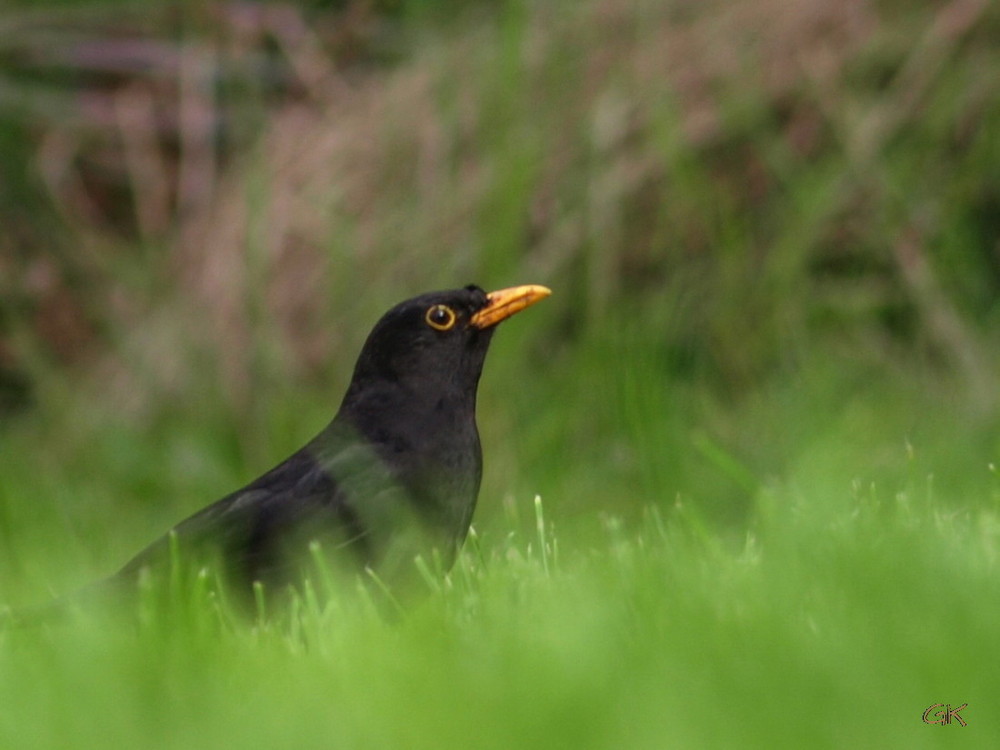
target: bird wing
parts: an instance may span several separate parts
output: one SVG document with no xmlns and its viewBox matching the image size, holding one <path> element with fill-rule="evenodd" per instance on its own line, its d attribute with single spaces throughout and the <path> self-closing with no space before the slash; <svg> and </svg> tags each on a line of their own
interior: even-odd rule
<svg viewBox="0 0 1000 750">
<path fill-rule="evenodd" d="M 409 529 L 420 530 L 407 493 L 400 487 L 371 448 L 362 444 L 341 445 L 335 450 L 311 443 L 258 479 L 180 522 L 168 533 L 140 552 L 121 569 L 117 576 L 132 576 L 142 569 L 166 567 L 175 553 L 194 565 L 219 564 L 221 572 L 239 583 L 250 584 L 258 580 L 271 585 L 283 585 L 294 580 L 294 570 L 311 555 L 310 545 L 317 541 L 325 552 L 335 552 L 361 567 L 376 567 L 385 555 L 389 539 L 401 549 L 405 547 L 394 540 L 405 537 Z M 419 543 L 408 538 L 405 549 L 419 549 Z"/>
</svg>

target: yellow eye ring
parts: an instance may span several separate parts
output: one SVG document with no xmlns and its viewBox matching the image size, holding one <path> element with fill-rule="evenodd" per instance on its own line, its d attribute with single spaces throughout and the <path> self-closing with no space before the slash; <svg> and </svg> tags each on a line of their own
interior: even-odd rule
<svg viewBox="0 0 1000 750">
<path fill-rule="evenodd" d="M 442 304 L 438 304 L 429 308 L 426 313 L 425 318 L 428 325 L 437 330 L 442 331 L 446 331 L 452 328 L 455 324 L 457 318 L 455 312 L 448 306 Z"/>
</svg>

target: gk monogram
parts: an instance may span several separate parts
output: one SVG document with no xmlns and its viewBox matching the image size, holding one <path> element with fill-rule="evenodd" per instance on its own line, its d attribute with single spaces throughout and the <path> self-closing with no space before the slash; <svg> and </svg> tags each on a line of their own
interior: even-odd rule
<svg viewBox="0 0 1000 750">
<path fill-rule="evenodd" d="M 963 727 L 967 726 L 967 722 L 960 716 L 960 712 L 967 707 L 968 703 L 964 703 L 956 708 L 952 708 L 950 704 L 933 704 L 926 709 L 923 714 L 923 721 L 928 724 L 934 724 L 945 725 L 950 724 L 954 720 Z"/>
</svg>

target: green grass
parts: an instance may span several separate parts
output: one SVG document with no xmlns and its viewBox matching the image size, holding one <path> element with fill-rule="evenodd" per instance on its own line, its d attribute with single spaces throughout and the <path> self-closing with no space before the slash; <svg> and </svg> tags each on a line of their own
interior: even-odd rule
<svg viewBox="0 0 1000 750">
<path fill-rule="evenodd" d="M 336 601 L 327 609 L 305 606 L 294 626 L 229 622 L 209 598 L 196 607 L 146 618 L 81 615 L 63 625 L 5 632 L 0 640 L 0 743 L 5 747 L 378 747 L 884 747 L 991 746 L 1000 725 L 997 713 L 996 564 L 1000 519 L 993 511 L 942 513 L 923 487 L 892 490 L 847 484 L 804 490 L 773 488 L 764 493 L 749 533 L 730 544 L 711 532 L 686 508 L 651 512 L 633 529 L 609 516 L 586 542 L 539 527 L 540 536 L 495 533 L 470 545 L 451 575 L 400 621 L 387 624 L 355 596 Z M 920 716 L 932 703 L 966 703 L 967 728 L 926 726 Z"/>
<path fill-rule="evenodd" d="M 822 361 L 736 405 L 720 403 L 703 387 L 668 378 L 626 335 L 611 357 L 607 340 L 541 366 L 530 379 L 514 352 L 526 344 L 508 329 L 487 363 L 481 411 L 488 467 L 475 536 L 446 580 L 430 579 L 426 598 L 396 622 L 385 622 L 351 586 L 324 610 L 305 600 L 291 622 L 246 623 L 197 586 L 173 609 L 160 609 L 149 591 L 136 612 L 79 615 L 64 625 L 0 632 L 0 747 L 308 747 L 880 747 L 991 746 L 998 730 L 995 620 L 1000 480 L 988 457 L 995 455 L 996 433 L 942 397 L 948 381 L 912 372 L 870 377 Z M 0 437 L 4 601 L 33 603 L 106 574 L 173 521 L 253 475 L 312 433 L 325 399 L 305 389 L 240 416 L 221 401 L 178 402 L 152 423 L 108 414 L 77 393 L 7 425 Z M 920 716 L 933 703 L 965 704 L 967 726 L 929 727 Z M 536 506 L 530 486 L 545 493 Z"/>
</svg>

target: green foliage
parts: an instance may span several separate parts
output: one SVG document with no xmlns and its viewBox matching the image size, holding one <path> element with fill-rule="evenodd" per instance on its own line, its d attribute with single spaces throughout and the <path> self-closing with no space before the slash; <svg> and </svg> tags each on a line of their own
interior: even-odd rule
<svg viewBox="0 0 1000 750">
<path fill-rule="evenodd" d="M 8 709 L 0 720 L 2 743 L 23 748 L 106 746 L 107 741 L 143 747 L 214 747 L 223 741 L 250 748 L 292 743 L 299 747 L 466 747 L 471 740 L 484 747 L 770 747 L 865 744 L 935 747 L 962 732 L 962 744 L 987 747 L 999 726 L 990 703 L 1000 686 L 990 665 L 998 655 L 991 617 L 995 605 L 996 548 L 1000 524 L 994 512 L 942 514 L 921 485 L 885 493 L 880 487 L 822 487 L 805 492 L 777 487 L 767 493 L 754 528 L 737 543 L 722 542 L 685 511 L 669 520 L 654 510 L 632 531 L 610 518 L 589 544 L 540 528 L 541 537 L 513 535 L 494 545 L 468 547 L 452 574 L 403 619 L 388 625 L 369 608 L 334 602 L 327 610 L 304 601 L 292 623 L 229 622 L 212 598 L 134 621 L 134 615 L 84 616 L 46 629 L 7 631 L 0 642 L 0 695 Z M 970 726 L 931 727 L 920 720 L 929 704 L 970 704 L 962 714 Z"/>
</svg>

